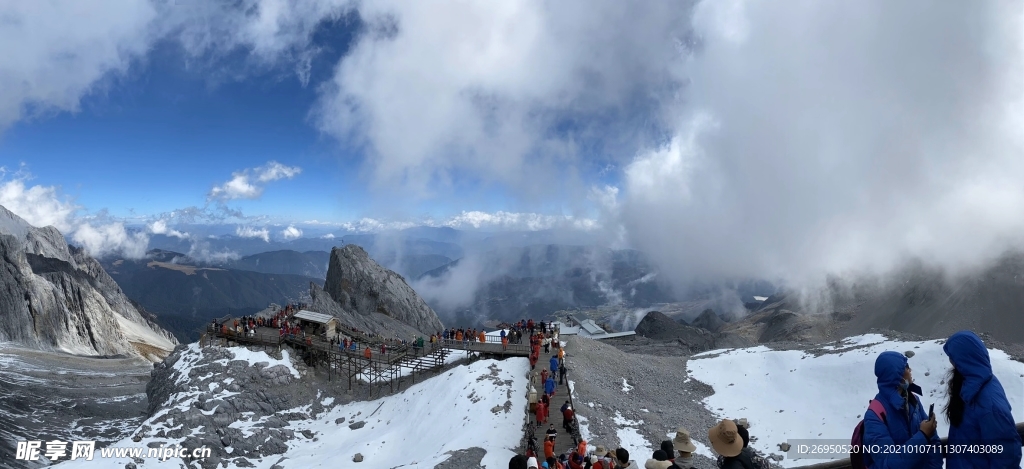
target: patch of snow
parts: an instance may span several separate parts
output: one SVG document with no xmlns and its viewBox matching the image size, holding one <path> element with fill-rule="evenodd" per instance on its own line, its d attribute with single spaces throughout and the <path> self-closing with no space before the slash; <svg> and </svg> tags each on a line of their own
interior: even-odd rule
<svg viewBox="0 0 1024 469">
<path fill-rule="evenodd" d="M 123 334 L 124 334 L 128 341 L 143 343 L 169 352 L 173 350 L 175 346 L 169 339 L 157 333 L 148 327 L 130 320 L 121 315 L 115 311 L 113 313 Z"/>
<path fill-rule="evenodd" d="M 848 441 L 851 433 L 866 409 L 867 403 L 877 392 L 874 361 L 881 352 L 915 350 L 915 356 L 909 359 L 915 382 L 922 387 L 924 406 L 935 403 L 937 408 L 945 404 L 945 386 L 939 384 L 950 367 L 947 356 L 942 352 L 942 341 L 906 342 L 888 340 L 877 342 L 878 336 L 869 335 L 851 338 L 845 343 L 866 345 L 866 347 L 841 353 L 816 356 L 799 351 L 775 351 L 762 347 L 713 352 L 719 355 L 687 362 L 687 373 L 695 379 L 713 387 L 715 393 L 703 401 L 704 406 L 719 418 L 748 418 L 752 427 L 752 435 L 759 439 L 750 445 L 767 454 L 783 454 L 776 445 L 791 439 L 835 439 Z M 1012 407 L 1014 418 L 1018 422 L 1024 420 L 1024 380 L 1019 379 L 1024 372 L 1024 364 L 1013 360 L 1002 350 L 990 350 L 993 371 L 1001 382 Z M 822 461 L 812 461 L 784 459 L 781 464 L 785 467 L 794 467 Z M 940 417 L 938 431 L 943 437 L 949 432 L 946 422 Z"/>
<path fill-rule="evenodd" d="M 267 363 L 266 367 L 269 368 L 276 366 L 283 366 L 287 368 L 296 379 L 300 377 L 298 370 L 294 366 L 291 361 L 288 349 L 281 349 L 282 359 L 273 358 L 264 351 L 253 351 L 243 347 L 233 347 L 229 349 L 235 356 L 232 360 L 225 359 L 214 362 L 224 365 L 231 361 L 243 360 L 252 365 L 259 363 Z"/>
<path fill-rule="evenodd" d="M 625 393 L 629 393 L 633 388 L 633 386 L 629 385 L 626 379 L 627 378 L 622 378 L 622 392 Z"/>
<path fill-rule="evenodd" d="M 638 427 L 644 423 L 642 420 L 634 421 L 625 418 L 617 410 L 612 420 L 615 424 L 619 426 L 616 431 L 616 435 L 619 440 L 619 446 L 626 449 L 634 459 L 640 459 L 639 456 L 653 454 L 653 449 L 642 435 L 638 431 Z"/>
<path fill-rule="evenodd" d="M 268 469 L 282 457 L 287 457 L 288 467 L 330 467 L 345 466 L 355 453 L 362 453 L 365 467 L 431 468 L 450 458 L 450 452 L 475 447 L 488 449 L 481 465 L 490 468 L 503 467 L 514 453 L 508 448 L 522 437 L 522 429 L 527 417 L 524 412 L 529 365 L 525 358 L 510 358 L 501 361 L 482 360 L 450 370 L 442 375 L 420 382 L 397 394 L 372 401 L 362 401 L 338 406 L 308 420 L 290 421 L 288 428 L 298 433 L 307 430 L 316 434 L 316 441 L 299 439 L 288 442 L 289 449 L 280 456 L 246 461 L 257 469 Z M 132 461 L 128 458 L 97 458 L 92 461 L 79 460 L 63 462 L 60 467 L 73 468 L 122 467 Z M 187 376 L 192 365 L 200 359 L 202 353 L 194 343 L 174 366 Z M 182 439 L 146 437 L 135 443 L 130 437 L 111 445 L 117 447 L 142 447 L 157 441 L 171 445 L 178 444 Z M 195 404 L 200 391 L 176 393 L 170 400 L 174 407 L 186 407 Z M 260 351 L 249 354 L 232 349 L 237 358 L 254 363 L 266 362 L 283 365 Z M 234 422 L 229 426 L 241 429 L 246 436 L 259 421 L 251 421 L 251 415 L 244 420 Z M 153 427 L 151 434 L 157 433 L 164 424 L 153 422 L 162 412 L 144 422 Z M 309 404 L 284 412 L 309 412 Z M 362 428 L 351 430 L 348 423 L 366 422 Z M 339 426 L 334 421 L 342 416 L 347 422 Z M 222 392 L 211 399 L 220 399 L 230 394 Z M 238 467 L 230 460 L 227 468 Z"/>
<path fill-rule="evenodd" d="M 753 297 L 755 300 L 756 301 L 762 302 L 766 300 L 767 300 L 768 297 L 760 296 L 753 296 Z"/>
</svg>

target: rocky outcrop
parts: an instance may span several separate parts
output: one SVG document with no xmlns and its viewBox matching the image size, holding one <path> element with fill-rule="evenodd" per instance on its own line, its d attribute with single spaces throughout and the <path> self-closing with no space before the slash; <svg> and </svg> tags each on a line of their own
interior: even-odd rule
<svg viewBox="0 0 1024 469">
<path fill-rule="evenodd" d="M 715 342 L 715 335 L 706 330 L 677 323 L 659 311 L 652 311 L 647 313 L 635 329 L 636 334 L 649 338 L 659 340 L 675 340 L 691 350 L 705 350 L 714 348 Z"/>
<path fill-rule="evenodd" d="M 349 244 L 342 248 L 334 248 L 331 253 L 326 281 L 322 292 L 328 293 L 340 309 L 366 317 L 384 316 L 411 327 L 423 334 L 435 333 L 444 328 L 436 313 L 416 293 L 406 282 L 402 276 L 378 264 L 370 258 L 366 251 L 357 245 Z"/>
<path fill-rule="evenodd" d="M 289 442 L 304 435 L 289 428 L 289 422 L 305 421 L 325 410 L 318 388 L 301 384 L 300 373 L 307 371 L 299 360 L 292 361 L 287 348 L 279 358 L 241 348 L 199 347 L 197 343 L 179 347 L 165 361 L 155 365 L 147 389 L 150 417 L 134 432 L 133 441 L 180 441 L 181 446 L 192 448 L 203 446 L 212 449 L 211 457 L 198 460 L 199 465 L 206 469 L 212 469 L 224 461 L 270 458 L 272 462 L 288 449 Z"/>
<path fill-rule="evenodd" d="M 67 244 L 58 230 L 52 227 L 36 228 L 0 206 L 0 341 L 9 341 L 35 348 L 87 355 L 114 356 L 135 356 L 157 361 L 167 355 L 177 342 L 173 337 L 139 312 L 97 262 L 82 250 Z"/>
<path fill-rule="evenodd" d="M 726 323 L 711 309 L 706 309 L 689 325 L 696 327 L 702 328 L 715 333 L 720 332 L 723 327 Z"/>
<path fill-rule="evenodd" d="M 345 325 L 359 330 L 382 335 L 386 337 L 394 337 L 408 339 L 425 335 L 413 327 L 381 313 L 375 312 L 368 314 L 360 314 L 345 309 L 317 284 L 311 282 L 310 287 L 311 302 L 309 309 L 336 317 Z"/>
</svg>

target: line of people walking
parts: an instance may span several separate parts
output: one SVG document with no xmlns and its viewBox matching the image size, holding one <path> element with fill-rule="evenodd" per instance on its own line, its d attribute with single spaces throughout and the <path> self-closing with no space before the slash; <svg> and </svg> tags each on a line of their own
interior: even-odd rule
<svg viewBox="0 0 1024 469">
<path fill-rule="evenodd" d="M 940 411 L 949 423 L 948 438 L 942 447 L 937 430 L 937 416 L 933 404 L 925 411 L 922 390 L 914 381 L 913 371 L 907 355 L 894 351 L 881 352 L 874 364 L 877 392 L 853 432 L 850 445 L 867 450 L 851 453 L 851 469 L 979 469 L 984 468 L 1021 469 L 1022 443 L 1004 388 L 993 372 L 989 352 L 980 337 L 971 331 L 960 331 L 950 336 L 942 348 L 952 367 L 943 381 L 947 388 L 947 401 Z M 509 461 L 509 469 L 633 469 L 639 467 L 624 448 L 611 450 L 599 445 L 589 454 L 586 441 L 581 441 L 575 449 L 557 456 L 553 452 L 556 433 L 553 423 L 546 432 L 543 458 L 539 458 L 528 443 L 527 455 L 516 455 Z M 708 440 L 718 457 L 716 462 L 719 469 L 772 469 L 772 462 L 749 447 L 750 437 L 746 420 L 724 419 L 707 432 Z M 687 430 L 679 427 L 673 440 L 664 442 L 644 464 L 644 469 L 693 469 L 693 453 L 696 449 Z M 563 407 L 563 429 L 572 416 L 567 402 Z M 547 414 L 537 410 L 537 424 L 545 423 Z M 552 369 L 558 358 L 552 357 Z"/>
</svg>

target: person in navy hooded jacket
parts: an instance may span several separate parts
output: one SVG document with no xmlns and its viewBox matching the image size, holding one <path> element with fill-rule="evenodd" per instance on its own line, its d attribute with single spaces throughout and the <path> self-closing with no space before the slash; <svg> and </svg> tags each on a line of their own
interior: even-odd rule
<svg viewBox="0 0 1024 469">
<path fill-rule="evenodd" d="M 1019 468 L 1021 460 L 1021 438 L 1017 432 L 1010 405 L 1000 382 L 993 374 L 988 351 L 980 338 L 971 331 L 963 331 L 953 334 L 942 348 L 950 359 L 953 369 L 947 379 L 949 401 L 944 410 L 950 425 L 947 442 L 950 449 L 961 445 L 1001 445 L 1001 452 L 975 452 L 951 451 L 947 454 L 946 469 L 985 468 Z"/>
<path fill-rule="evenodd" d="M 877 356 L 874 367 L 878 389 L 877 399 L 885 409 L 885 419 L 871 411 L 865 413 L 863 444 L 869 446 L 890 447 L 894 445 L 905 446 L 903 451 L 881 451 L 874 454 L 865 454 L 864 464 L 872 469 L 941 469 L 943 462 L 937 446 L 940 442 L 937 432 L 934 416 L 928 416 L 921 402 L 922 389 L 914 383 L 907 357 L 898 352 L 886 351 Z"/>
</svg>

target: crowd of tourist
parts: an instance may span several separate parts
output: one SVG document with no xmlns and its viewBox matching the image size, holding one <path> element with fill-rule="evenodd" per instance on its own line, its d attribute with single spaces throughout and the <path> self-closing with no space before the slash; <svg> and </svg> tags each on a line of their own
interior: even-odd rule
<svg viewBox="0 0 1024 469">
<path fill-rule="evenodd" d="M 915 383 L 907 354 L 891 351 L 882 352 L 875 360 L 874 371 L 878 391 L 853 433 L 851 445 L 862 450 L 850 453 L 851 469 L 883 468 L 892 469 L 915 469 L 1020 468 L 1022 443 L 1003 386 L 993 373 L 988 351 L 981 339 L 971 331 L 962 331 L 952 335 L 942 347 L 952 367 L 945 379 L 947 401 L 941 412 L 949 423 L 948 438 L 944 444 L 939 440 L 933 403 L 928 412 L 924 409 L 923 390 Z M 640 469 L 625 448 L 613 449 L 580 441 L 570 450 L 556 456 L 554 449 L 558 432 L 552 423 L 545 434 L 543 453 L 539 453 L 534 438 L 529 435 L 525 454 L 516 455 L 509 461 L 509 469 Z M 725 419 L 707 431 L 708 440 L 717 455 L 718 469 L 773 469 L 772 462 L 749 447 L 750 438 L 747 419 Z M 644 464 L 643 469 L 692 469 L 695 447 L 687 430 L 678 428 L 674 440 L 665 440 Z M 545 397 L 536 409 L 536 428 L 546 423 L 547 411 L 543 408 L 550 399 L 545 386 Z M 567 400 L 562 407 L 564 429 L 568 431 L 573 414 Z"/>
</svg>

